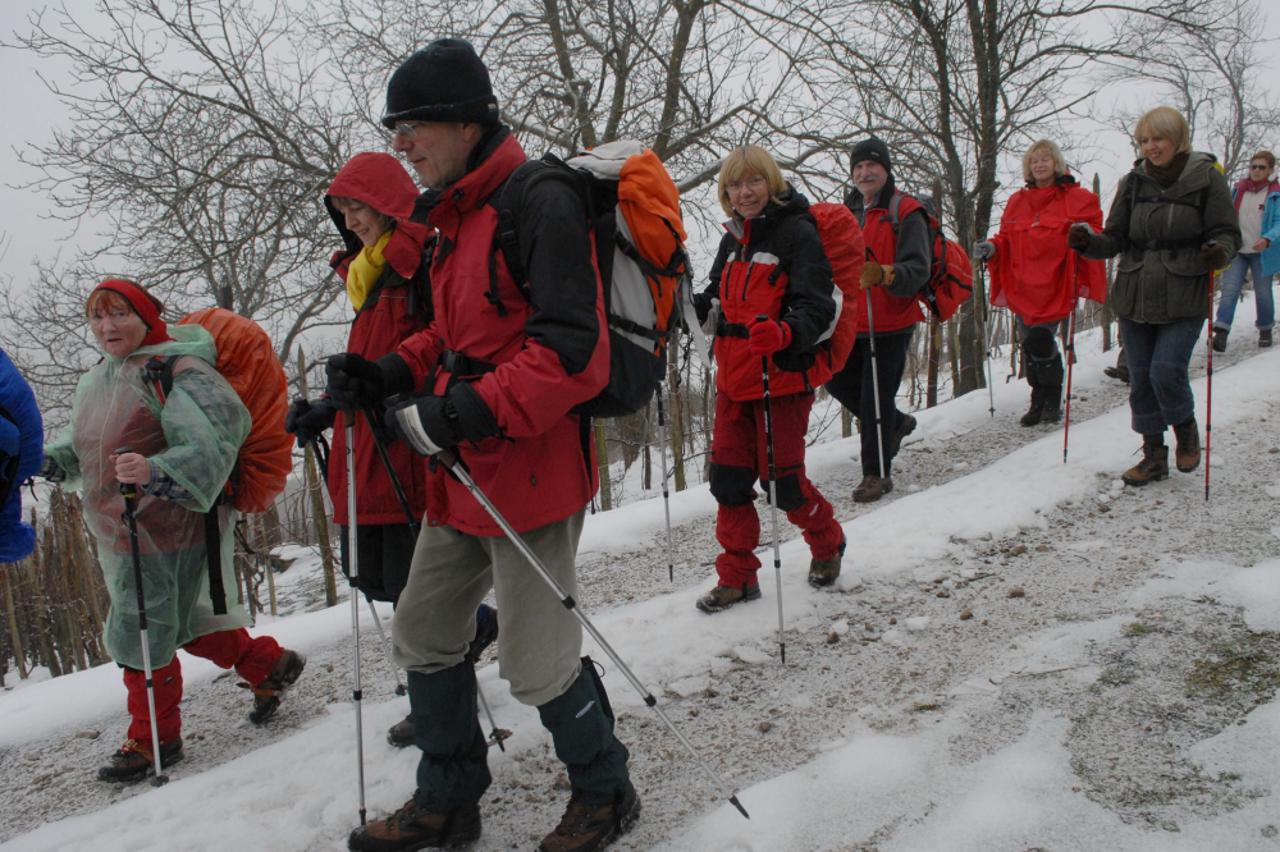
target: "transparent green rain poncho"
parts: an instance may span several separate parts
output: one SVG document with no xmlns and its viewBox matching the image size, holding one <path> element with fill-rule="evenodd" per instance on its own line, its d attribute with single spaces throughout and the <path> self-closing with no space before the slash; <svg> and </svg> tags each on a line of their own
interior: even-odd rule
<svg viewBox="0 0 1280 852">
<path fill-rule="evenodd" d="M 108 356 L 82 377 L 76 389 L 70 425 L 45 451 L 67 474 L 67 487 L 79 488 L 84 498 L 86 523 L 94 537 L 111 603 L 104 634 L 106 648 L 116 662 L 134 669 L 143 669 L 129 529 L 124 519 L 124 502 L 109 457 L 123 447 L 146 456 L 193 498 L 181 503 L 141 493 L 136 512 L 151 661 L 156 668 L 169 663 L 179 646 L 209 633 L 248 625 L 249 620 L 238 594 L 232 562 L 235 512 L 227 505 L 219 507 L 221 569 L 227 614 L 215 615 L 209 590 L 204 515 L 222 491 L 250 425 L 251 416 L 227 381 L 214 369 L 215 345 L 207 330 L 197 325 L 170 325 L 172 340 L 139 348 L 124 360 Z M 145 376 L 144 365 L 153 356 L 185 355 L 175 362 L 173 387 L 163 406 Z"/>
</svg>

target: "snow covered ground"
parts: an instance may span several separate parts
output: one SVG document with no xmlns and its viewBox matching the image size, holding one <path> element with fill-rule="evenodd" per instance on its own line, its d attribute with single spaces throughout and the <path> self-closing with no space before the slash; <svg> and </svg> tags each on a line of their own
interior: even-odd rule
<svg viewBox="0 0 1280 852">
<path fill-rule="evenodd" d="M 895 493 L 871 507 L 851 504 L 856 438 L 811 447 L 811 476 L 836 504 L 851 545 L 836 588 L 817 592 L 805 585 L 806 547 L 781 519 L 786 663 L 779 661 L 777 592 L 767 540 L 762 548 L 764 600 L 708 617 L 692 604 L 712 583 L 714 503 L 704 486 L 672 496 L 673 545 L 667 550 L 660 499 L 589 517 L 583 543 L 580 603 L 721 781 L 714 786 L 612 663 L 596 648 L 644 806 L 641 821 L 615 848 L 685 850 L 1280 850 L 1280 463 L 1280 351 L 1252 348 L 1250 305 L 1244 305 L 1229 353 L 1215 357 L 1211 501 L 1204 502 L 1204 469 L 1140 489 L 1122 487 L 1117 475 L 1137 459 L 1122 386 L 1100 375 L 1112 358 L 1081 340 L 1068 463 L 1062 464 L 1062 429 L 1017 427 L 1028 391 L 1017 381 L 996 387 L 994 419 L 985 394 L 973 394 L 925 412 L 899 458 Z M 165 787 L 112 787 L 93 780 L 94 771 L 124 736 L 123 691 L 115 666 L 13 687 L 0 700 L 0 850 L 208 849 L 339 850 L 358 816 L 349 604 L 260 623 L 259 627 L 310 656 L 305 674 L 266 730 L 247 723 L 248 697 L 210 663 L 184 656 L 186 758 Z M 531 848 L 557 821 L 569 794 L 536 712 L 511 700 L 489 656 L 478 677 L 500 726 L 515 731 L 505 753 L 490 752 L 495 781 L 482 805 L 485 830 L 477 849 Z M 366 797 L 371 818 L 397 807 L 410 795 L 417 752 L 386 746 L 383 732 L 408 710 L 362 611 Z M 313 581 L 315 566 L 300 561 L 278 579 L 283 596 Z M 747 822 L 724 800 L 734 790 L 752 817 Z M 1205 379 L 1194 386 L 1203 413 Z"/>
</svg>

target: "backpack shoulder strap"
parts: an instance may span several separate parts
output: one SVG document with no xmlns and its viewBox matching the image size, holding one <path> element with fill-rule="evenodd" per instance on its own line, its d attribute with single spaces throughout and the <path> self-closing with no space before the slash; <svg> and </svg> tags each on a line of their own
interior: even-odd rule
<svg viewBox="0 0 1280 852">
<path fill-rule="evenodd" d="M 156 355 L 147 360 L 144 366 L 146 381 L 151 384 L 159 402 L 163 406 L 172 389 L 174 378 L 174 365 L 179 356 L 175 355 L 163 356 Z"/>
<path fill-rule="evenodd" d="M 495 229 L 494 249 L 502 253 L 510 274 L 523 293 L 528 297 L 527 274 L 521 258 L 517 228 L 528 192 L 543 180 L 556 179 L 566 182 L 589 204 L 589 200 L 572 168 L 549 152 L 538 160 L 529 160 L 517 167 L 503 184 L 487 201 L 497 212 L 497 225 Z M 489 301 L 497 306 L 496 274 L 491 257 Z"/>
</svg>

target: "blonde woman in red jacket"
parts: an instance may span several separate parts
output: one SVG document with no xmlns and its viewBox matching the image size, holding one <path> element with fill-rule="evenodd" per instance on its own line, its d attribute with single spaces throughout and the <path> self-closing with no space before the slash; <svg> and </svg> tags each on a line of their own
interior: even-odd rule
<svg viewBox="0 0 1280 852">
<path fill-rule="evenodd" d="M 1033 426 L 1041 422 L 1056 423 L 1060 418 L 1064 367 L 1054 335 L 1061 322 L 1071 314 L 1080 296 L 1102 302 L 1106 292 L 1105 265 L 1100 261 L 1086 260 L 1068 249 L 1066 232 L 1073 223 L 1084 222 L 1101 231 L 1102 215 L 1097 196 L 1077 184 L 1069 173 L 1059 145 L 1043 138 L 1030 145 L 1021 162 L 1026 186 L 1014 193 L 1005 206 L 998 233 L 991 239 L 974 244 L 973 259 L 987 261 L 991 272 L 990 303 L 1007 308 L 1016 316 L 1026 376 L 1032 391 L 1030 408 L 1020 419 L 1021 426 Z"/>
</svg>

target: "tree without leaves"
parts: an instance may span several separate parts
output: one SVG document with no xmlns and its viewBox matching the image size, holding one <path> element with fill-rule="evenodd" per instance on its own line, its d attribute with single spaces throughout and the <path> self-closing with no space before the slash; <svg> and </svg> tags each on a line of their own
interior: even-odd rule
<svg viewBox="0 0 1280 852">
<path fill-rule="evenodd" d="M 1141 61 L 1115 63 L 1103 80 L 1119 87 L 1158 83 L 1163 96 L 1188 119 L 1196 148 L 1216 154 L 1229 177 L 1242 172 L 1250 157 L 1280 130 L 1280 110 L 1260 82 L 1266 72 L 1259 49 L 1265 18 L 1256 0 L 1232 0 L 1226 5 L 1203 6 L 1183 19 L 1170 20 L 1130 17 L 1127 27 L 1142 44 Z M 1140 114 L 1152 104 L 1149 97 L 1143 107 L 1119 110 L 1113 122 L 1124 134 L 1131 134 Z"/>
<path fill-rule="evenodd" d="M 32 16 L 29 33 L 17 36 L 15 46 L 70 65 L 69 78 L 45 83 L 72 114 L 68 126 L 19 154 L 42 175 L 32 184 L 52 197 L 61 217 L 98 226 L 103 243 L 70 264 L 41 273 L 41 305 L 32 305 L 10 286 L 4 312 L 25 335 L 8 335 L 6 344 L 41 358 L 24 363 L 43 383 L 61 384 L 67 371 L 54 366 L 75 364 L 83 355 L 83 297 L 105 270 L 138 278 L 178 312 L 213 303 L 254 318 L 267 328 L 284 356 L 302 330 L 326 323 L 322 315 L 341 291 L 323 263 L 334 245 L 334 232 L 319 197 L 350 151 L 351 130 L 359 123 L 321 73 L 323 64 L 296 33 L 296 22 L 281 2 L 266 5 L 245 0 L 103 0 L 92 24 L 64 7 Z"/>
<path fill-rule="evenodd" d="M 1140 15 L 1157 14 L 1155 3 L 1144 9 L 1079 0 L 830 0 L 819 5 L 800 4 L 791 13 L 827 45 L 826 56 L 805 74 L 811 88 L 819 92 L 836 85 L 848 93 L 845 105 L 833 104 L 844 124 L 884 137 L 893 151 L 899 186 L 922 193 L 939 177 L 944 189 L 944 226 L 965 246 L 991 230 L 1000 156 L 1016 153 L 1039 135 L 1069 136 L 1062 127 L 1097 90 L 1079 85 L 1089 64 L 1102 57 L 1128 56 L 1132 49 L 1123 32 L 1104 37 L 1090 36 L 1084 26 L 1106 12 L 1127 10 Z M 985 294 L 977 283 L 975 294 L 959 312 L 957 395 L 986 386 L 982 370 L 985 351 L 979 315 L 985 311 Z M 1177 2 L 1158 6 L 1159 16 L 1183 21 L 1187 10 Z"/>
</svg>

